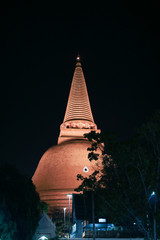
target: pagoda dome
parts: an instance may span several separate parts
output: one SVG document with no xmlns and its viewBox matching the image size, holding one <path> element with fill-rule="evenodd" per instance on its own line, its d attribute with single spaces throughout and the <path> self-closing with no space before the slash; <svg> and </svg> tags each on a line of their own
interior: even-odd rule
<svg viewBox="0 0 160 240">
<path fill-rule="evenodd" d="M 57 145 L 53 146 L 46 151 L 42 157 L 39 163 L 36 171 L 33 178 L 33 182 L 35 183 L 37 191 L 39 192 L 41 200 L 46 202 L 49 204 L 50 208 L 55 207 L 60 208 L 68 206 L 68 202 L 67 195 L 69 193 L 73 193 L 75 188 L 79 186 L 81 182 L 77 180 L 77 174 L 81 174 L 85 177 L 89 176 L 93 172 L 95 168 L 95 161 L 91 162 L 88 159 L 88 153 L 87 148 L 91 146 L 90 142 L 84 139 L 83 140 L 79 139 L 80 140 L 74 140 L 63 142 Z"/>
</svg>

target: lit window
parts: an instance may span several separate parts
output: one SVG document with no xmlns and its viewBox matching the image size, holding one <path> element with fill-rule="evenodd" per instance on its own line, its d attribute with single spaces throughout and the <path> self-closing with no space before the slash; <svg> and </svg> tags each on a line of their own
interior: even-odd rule
<svg viewBox="0 0 160 240">
<path fill-rule="evenodd" d="M 105 223 L 106 223 L 106 219 L 102 218 L 100 218 L 99 217 L 98 222 Z"/>
</svg>

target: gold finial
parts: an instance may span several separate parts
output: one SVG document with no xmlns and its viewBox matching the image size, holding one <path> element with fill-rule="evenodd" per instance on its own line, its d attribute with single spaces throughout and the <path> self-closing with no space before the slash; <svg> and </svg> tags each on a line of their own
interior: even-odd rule
<svg viewBox="0 0 160 240">
<path fill-rule="evenodd" d="M 79 61 L 80 63 L 80 55 L 78 54 L 76 59 L 78 63 Z"/>
<path fill-rule="evenodd" d="M 77 63 L 76 62 L 76 67 L 81 66 L 80 57 L 80 55 L 78 54 L 76 59 Z"/>
</svg>

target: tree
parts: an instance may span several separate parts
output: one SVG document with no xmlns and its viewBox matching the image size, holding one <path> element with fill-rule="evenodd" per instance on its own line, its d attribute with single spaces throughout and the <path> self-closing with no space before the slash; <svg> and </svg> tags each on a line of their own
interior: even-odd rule
<svg viewBox="0 0 160 240">
<path fill-rule="evenodd" d="M 47 215 L 49 207 L 49 206 L 46 202 L 42 201 L 41 200 L 40 205 L 41 212 L 45 212 Z"/>
<path fill-rule="evenodd" d="M 3 225 L 7 225 L 11 227 L 7 231 L 13 231 L 12 237 L 10 236 L 12 240 L 16 239 L 17 240 L 23 239 L 28 240 L 32 239 L 34 233 L 38 224 L 40 213 L 40 199 L 38 194 L 35 190 L 35 187 L 30 179 L 20 174 L 14 167 L 8 165 L 4 165 L 0 167 L 0 198 L 1 210 L 4 216 L 1 220 L 0 225 L 0 231 L 1 237 L 4 233 Z M 1 239 L 5 239 L 4 237 Z M 8 239 L 10 238 L 5 238 Z"/>
<path fill-rule="evenodd" d="M 0 202 L 0 239 L 5 240 L 5 239 L 8 240 L 12 240 L 17 239 L 17 227 L 16 223 L 12 220 L 10 212 L 8 211 L 4 198 L 2 202 Z"/>
<path fill-rule="evenodd" d="M 157 232 L 159 237 L 160 214 L 157 214 L 159 206 L 160 186 L 160 111 L 157 111 L 153 117 L 138 130 L 136 135 L 131 139 L 124 142 L 120 142 L 111 134 L 107 134 L 105 137 L 94 132 L 85 135 L 92 144 L 90 149 L 88 149 L 90 152 L 88 156 L 90 161 L 97 160 L 98 158 L 97 149 L 101 149 L 103 167 L 100 172 L 96 171 L 86 179 L 80 175 L 77 176 L 78 180 L 83 180 L 78 190 L 82 190 L 84 191 L 93 188 L 96 194 L 99 198 L 100 206 L 104 206 L 98 210 L 104 213 L 112 222 L 133 227 L 133 222 L 141 230 L 148 239 L 152 237 L 156 238 L 156 233 L 153 229 L 153 219 L 157 220 Z M 151 196 L 153 190 L 156 194 L 156 198 L 154 198 L 154 205 Z M 155 212 L 155 205 L 157 210 Z"/>
</svg>

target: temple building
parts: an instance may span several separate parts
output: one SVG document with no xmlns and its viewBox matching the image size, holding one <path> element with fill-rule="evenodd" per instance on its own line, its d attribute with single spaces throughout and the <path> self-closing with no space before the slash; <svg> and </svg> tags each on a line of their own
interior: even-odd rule
<svg viewBox="0 0 160 240">
<path fill-rule="evenodd" d="M 63 122 L 60 127 L 60 132 L 57 145 L 53 146 L 46 151 L 40 160 L 36 170 L 32 179 L 40 196 L 41 200 L 49 204 L 50 208 L 50 211 L 52 211 L 56 208 L 68 207 L 68 199 L 67 194 L 75 193 L 74 189 L 78 187 L 80 183 L 77 179 L 77 174 L 81 174 L 84 176 L 89 176 L 93 171 L 96 167 L 95 161 L 91 162 L 88 159 L 88 153 L 87 149 L 90 145 L 89 141 L 84 138 L 84 134 L 91 131 L 101 132 L 98 130 L 93 118 L 89 99 L 83 71 L 81 65 L 79 56 L 78 55 L 76 65 L 72 81 L 66 110 Z"/>
</svg>

